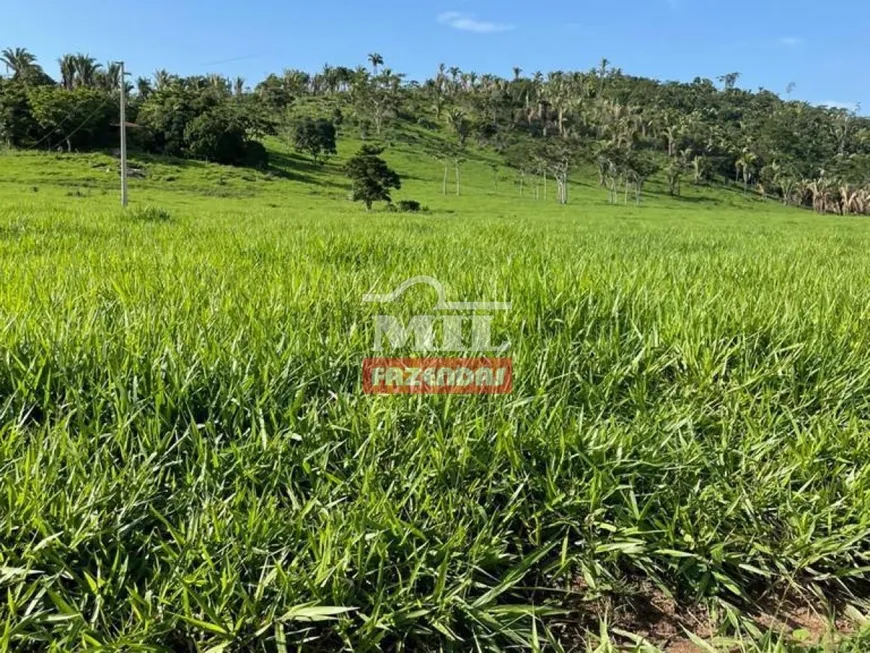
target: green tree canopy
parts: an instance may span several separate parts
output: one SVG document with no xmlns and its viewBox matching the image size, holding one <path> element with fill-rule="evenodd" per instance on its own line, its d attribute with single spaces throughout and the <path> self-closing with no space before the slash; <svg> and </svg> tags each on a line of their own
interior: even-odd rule
<svg viewBox="0 0 870 653">
<path fill-rule="evenodd" d="M 336 154 L 336 132 L 335 125 L 330 121 L 322 118 L 314 119 L 308 117 L 299 121 L 296 125 L 293 136 L 293 145 L 297 151 L 309 154 L 316 165 L 319 158 Z"/>
<path fill-rule="evenodd" d="M 383 152 L 382 148 L 369 145 L 364 145 L 355 156 L 346 163 L 346 173 L 353 183 L 352 194 L 353 201 L 363 201 L 367 211 L 371 210 L 373 203 L 379 201 L 391 202 L 390 189 L 398 189 L 402 186 L 399 176 L 394 170 L 390 169 L 385 161 L 379 155 Z"/>
</svg>

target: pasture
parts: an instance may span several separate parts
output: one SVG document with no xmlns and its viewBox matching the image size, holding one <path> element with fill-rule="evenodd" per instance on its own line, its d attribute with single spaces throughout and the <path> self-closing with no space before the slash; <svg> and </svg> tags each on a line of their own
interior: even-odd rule
<svg viewBox="0 0 870 653">
<path fill-rule="evenodd" d="M 270 144 L 277 167 L 270 173 L 151 158 L 138 160 L 146 178 L 131 180 L 132 207 L 119 209 L 113 161 L 105 155 L 0 154 L 0 649 L 16 651 L 123 650 L 207 651 L 386 650 L 654 650 L 693 645 L 718 650 L 863 649 L 870 545 L 870 285 L 870 225 L 861 218 L 821 216 L 744 196 L 737 190 L 688 187 L 682 199 L 670 199 L 656 183 L 641 207 L 610 205 L 590 174 L 577 177 L 567 206 L 536 200 L 483 158 L 466 164 L 462 197 L 441 194 L 441 165 L 399 142 L 385 156 L 404 179 L 395 199 L 418 199 L 430 210 L 415 215 L 365 210 L 349 201 L 339 165 L 358 144 L 341 143 L 339 159 L 319 169 Z M 372 353 L 374 308 L 361 302 L 367 292 L 387 292 L 416 274 L 440 279 L 453 300 L 511 301 L 512 309 L 494 326 L 511 344 L 515 384 L 511 395 L 382 397 L 362 393 L 361 360 Z M 422 290 L 406 299 L 411 309 L 432 305 Z"/>
</svg>

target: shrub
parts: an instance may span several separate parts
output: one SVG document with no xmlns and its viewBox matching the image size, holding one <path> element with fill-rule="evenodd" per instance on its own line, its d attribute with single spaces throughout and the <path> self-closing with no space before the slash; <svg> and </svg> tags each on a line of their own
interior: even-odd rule
<svg viewBox="0 0 870 653">
<path fill-rule="evenodd" d="M 172 219 L 170 212 L 163 208 L 149 206 L 143 207 L 136 207 L 129 210 L 124 214 L 127 218 L 135 221 L 150 222 L 166 222 Z"/>
<path fill-rule="evenodd" d="M 228 112 L 218 109 L 214 109 L 197 117 L 185 128 L 184 137 L 188 147 L 188 152 L 192 157 L 224 164 L 233 164 L 242 162 L 246 156 L 247 146 L 245 130 L 243 125 Z"/>
<path fill-rule="evenodd" d="M 248 141 L 245 147 L 244 162 L 244 166 L 261 170 L 265 169 L 268 165 L 269 158 L 268 153 L 264 145 L 258 141 Z"/>
<path fill-rule="evenodd" d="M 315 164 L 321 163 L 321 157 L 325 159 L 332 155 L 336 154 L 336 130 L 334 124 L 328 120 L 320 118 L 315 120 L 307 116 L 296 125 L 293 137 L 293 144 L 297 152 L 310 154 Z"/>
<path fill-rule="evenodd" d="M 400 200 L 398 204 L 398 210 L 402 212 L 420 212 L 421 208 L 420 202 L 412 200 Z"/>
</svg>

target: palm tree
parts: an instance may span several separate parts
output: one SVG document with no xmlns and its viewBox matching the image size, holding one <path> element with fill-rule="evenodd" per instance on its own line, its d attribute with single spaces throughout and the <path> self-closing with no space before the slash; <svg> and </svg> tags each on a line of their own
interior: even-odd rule
<svg viewBox="0 0 870 653">
<path fill-rule="evenodd" d="M 433 103 L 432 108 L 435 114 L 436 119 L 440 120 L 442 113 L 446 103 L 444 98 L 441 94 L 437 94 Z"/>
<path fill-rule="evenodd" d="M 335 75 L 339 90 L 342 92 L 347 92 L 353 79 L 354 72 L 350 69 L 344 66 L 338 66 L 335 70 Z"/>
<path fill-rule="evenodd" d="M 450 67 L 448 71 L 451 77 L 453 83 L 454 89 L 457 85 L 457 80 L 462 70 L 458 67 L 454 66 Z"/>
<path fill-rule="evenodd" d="M 95 77 L 96 84 L 104 90 L 110 92 L 118 88 L 121 82 L 120 75 L 120 65 L 117 63 L 109 62 L 103 71 L 97 71 Z"/>
<path fill-rule="evenodd" d="M 174 82 L 174 77 L 169 72 L 164 69 L 159 69 L 154 74 L 154 87 L 156 91 L 161 91 L 166 89 Z"/>
<path fill-rule="evenodd" d="M 378 75 L 378 66 L 383 65 L 384 63 L 384 58 L 379 53 L 375 52 L 368 55 L 368 60 L 371 64 L 373 69 L 373 75 L 376 76 Z"/>
<path fill-rule="evenodd" d="M 600 81 L 599 84 L 599 92 L 603 93 L 605 82 L 605 77 L 607 73 L 608 67 L 610 63 L 607 58 L 602 58 L 597 71 L 597 75 Z"/>
<path fill-rule="evenodd" d="M 520 67 L 516 66 L 513 69 L 514 77 L 514 81 L 518 81 L 519 80 L 522 73 L 522 69 Z"/>
<path fill-rule="evenodd" d="M 73 57 L 75 69 L 75 86 L 93 87 L 97 85 L 97 74 L 102 66 L 93 58 L 86 54 L 79 53 Z"/>
<path fill-rule="evenodd" d="M 819 212 L 820 185 L 818 180 L 805 179 L 800 183 L 800 188 L 805 198 L 807 193 L 810 195 L 814 211 Z"/>
<path fill-rule="evenodd" d="M 11 70 L 15 78 L 19 77 L 36 64 L 36 57 L 25 48 L 8 48 L 0 51 L 0 60 L 6 67 L 7 73 Z"/>
<path fill-rule="evenodd" d="M 694 170 L 693 178 L 694 184 L 698 185 L 705 179 L 708 171 L 708 163 L 706 158 L 702 155 L 697 155 L 692 160 L 693 172 Z"/>
<path fill-rule="evenodd" d="M 860 214 L 866 214 L 870 205 L 870 189 L 864 188 L 858 190 L 855 197 L 855 205 L 856 211 Z"/>
<path fill-rule="evenodd" d="M 566 113 L 573 97 L 572 90 L 562 72 L 553 72 L 548 75 L 547 88 L 547 94 L 551 105 L 555 108 L 557 116 L 557 124 L 560 136 L 563 137 L 567 136 L 565 129 L 565 124 Z"/>
<path fill-rule="evenodd" d="M 152 87 L 151 82 L 148 78 L 143 77 L 139 77 L 136 82 L 137 93 L 142 100 L 147 99 L 153 91 Z"/>
<path fill-rule="evenodd" d="M 75 86 L 76 69 L 75 60 L 75 56 L 71 54 L 65 54 L 58 60 L 61 76 L 61 84 L 65 89 L 70 90 Z"/>
<path fill-rule="evenodd" d="M 243 77 L 237 76 L 234 81 L 234 93 L 238 98 L 244 94 L 244 88 L 245 80 Z"/>
<path fill-rule="evenodd" d="M 796 179 L 788 168 L 775 161 L 768 166 L 773 179 L 774 184 L 779 187 L 782 197 L 783 204 L 789 205 L 793 193 L 797 184 Z"/>
<path fill-rule="evenodd" d="M 742 176 L 744 183 L 744 194 L 748 192 L 748 187 L 749 183 L 752 179 L 754 171 L 754 167 L 758 157 L 747 147 L 744 147 L 741 155 L 735 163 L 735 168 L 739 175 L 742 170 Z"/>
<path fill-rule="evenodd" d="M 218 91 L 223 95 L 228 95 L 231 91 L 231 85 L 230 80 L 217 73 L 211 73 L 206 78 L 207 85 Z"/>
<path fill-rule="evenodd" d="M 453 108 L 447 115 L 447 122 L 456 134 L 460 146 L 464 145 L 466 139 L 468 134 L 468 125 L 465 114 L 460 108 Z"/>
<path fill-rule="evenodd" d="M 446 64 L 440 63 L 438 67 L 438 72 L 435 79 L 435 87 L 440 94 L 443 90 L 445 79 Z"/>
</svg>

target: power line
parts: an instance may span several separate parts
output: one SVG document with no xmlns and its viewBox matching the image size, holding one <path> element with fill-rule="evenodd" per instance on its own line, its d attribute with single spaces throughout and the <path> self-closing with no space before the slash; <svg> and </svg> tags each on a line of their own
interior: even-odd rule
<svg viewBox="0 0 870 653">
<path fill-rule="evenodd" d="M 60 129 L 61 125 L 63 125 L 74 113 L 70 112 L 45 136 L 29 149 L 37 149 L 39 145 L 47 140 L 56 132 Z"/>
<path fill-rule="evenodd" d="M 269 53 L 264 54 L 257 54 L 245 55 L 238 57 L 227 59 L 198 64 L 198 67 L 208 67 L 230 63 L 234 63 L 240 61 L 256 59 L 260 59 L 267 56 L 273 56 Z"/>
<path fill-rule="evenodd" d="M 80 130 L 105 106 L 109 99 L 110 98 L 104 98 L 100 105 L 83 120 L 81 124 L 64 137 L 59 140 L 63 141 L 67 141 Z M 62 124 L 72 116 L 74 112 L 69 112 L 65 118 L 61 120 L 55 128 L 33 146 L 27 149 L 36 150 L 39 145 L 46 141 L 54 135 Z"/>
</svg>

